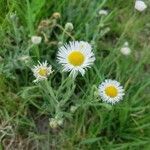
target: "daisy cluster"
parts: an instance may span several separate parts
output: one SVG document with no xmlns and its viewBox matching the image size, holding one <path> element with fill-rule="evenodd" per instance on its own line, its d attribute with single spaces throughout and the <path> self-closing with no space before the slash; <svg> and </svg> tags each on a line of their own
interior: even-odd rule
<svg viewBox="0 0 150 150">
<path fill-rule="evenodd" d="M 57 57 L 57 61 L 62 67 L 62 71 L 65 72 L 70 72 L 70 78 L 71 76 L 74 80 L 78 74 L 82 74 L 80 75 L 84 76 L 86 70 L 92 66 L 94 64 L 95 58 L 94 51 L 93 53 L 92 47 L 88 42 L 82 41 L 73 41 L 63 45 L 58 49 Z M 118 102 L 123 99 L 124 91 L 123 87 L 121 86 L 119 82 L 115 81 L 116 80 L 107 79 L 99 85 L 99 96 L 101 97 L 102 101 L 109 103 L 114 104 L 117 102 Z M 52 66 L 50 65 L 48 65 L 47 61 L 42 63 L 38 62 L 38 65 L 33 67 L 32 70 L 34 75 L 36 79 L 35 78 L 34 82 L 38 82 L 42 80 L 46 80 L 51 73 L 53 72 L 52 70 Z"/>
<path fill-rule="evenodd" d="M 73 24 L 71 22 L 67 22 L 69 23 L 66 23 L 64 28 L 64 32 L 71 37 L 73 41 L 63 44 L 63 42 L 58 42 L 58 46 L 59 46 L 56 58 L 57 63 L 61 66 L 61 71 L 64 72 L 68 72 L 70 77 L 74 80 L 75 80 L 79 73 L 83 76 L 85 75 L 86 71 L 92 67 L 96 58 L 93 50 L 91 44 L 86 41 L 75 41 L 70 34 L 70 33 L 74 28 Z M 106 79 L 100 83 L 99 84 L 97 90 L 95 92 L 100 98 L 103 102 L 108 103 L 113 105 L 117 103 L 122 100 L 125 94 L 125 91 L 123 86 L 118 81 L 110 79 Z M 43 62 L 38 61 L 37 65 L 33 66 L 32 71 L 35 78 L 36 79 L 32 82 L 39 82 L 45 80 L 47 80 L 49 77 L 53 72 L 52 66 L 47 63 L 47 61 Z M 48 42 L 49 32 L 44 32 L 45 30 L 43 29 L 48 29 L 50 24 L 51 23 L 47 20 L 42 20 L 38 28 L 39 33 L 44 33 L 45 42 Z M 63 122 L 62 116 L 58 117 L 50 118 L 49 123 L 50 127 L 54 129 L 60 126 L 62 126 Z M 126 56 L 126 57 L 132 53 L 132 51 L 128 42 L 126 41 L 122 46 L 120 49 L 120 53 Z M 141 0 L 136 0 L 135 3 L 134 7 L 136 11 L 143 12 L 147 7 L 147 5 Z M 36 46 L 40 44 L 42 41 L 42 37 L 38 36 L 32 36 L 31 39 L 32 44 Z M 106 9 L 101 9 L 98 13 L 99 17 L 103 18 L 107 16 L 111 15 L 110 11 Z M 54 19 L 58 19 L 62 16 L 57 12 L 52 15 L 53 20 Z M 78 106 L 74 105 L 76 106 L 71 106 L 70 111 L 72 113 L 74 113 L 78 108 Z M 109 32 L 110 28 L 108 26 L 105 30 L 105 32 L 103 33 Z M 26 60 L 26 57 L 21 59 L 23 59 L 23 61 Z M 58 112 L 57 113 L 56 111 L 56 117 Z"/>
</svg>

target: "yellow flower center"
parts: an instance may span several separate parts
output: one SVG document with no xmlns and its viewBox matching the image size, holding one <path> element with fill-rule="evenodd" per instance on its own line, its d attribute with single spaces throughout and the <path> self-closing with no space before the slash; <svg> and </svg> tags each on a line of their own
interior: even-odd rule
<svg viewBox="0 0 150 150">
<path fill-rule="evenodd" d="M 68 57 L 68 59 L 69 63 L 70 63 L 74 66 L 78 66 L 82 65 L 85 59 L 84 55 L 79 51 L 74 51 L 70 53 Z"/>
<path fill-rule="evenodd" d="M 43 76 L 47 76 L 48 72 L 47 69 L 43 68 L 42 68 L 38 71 L 39 75 Z"/>
<path fill-rule="evenodd" d="M 109 86 L 105 88 L 105 92 L 107 96 L 114 97 L 116 97 L 118 93 L 118 89 L 117 91 L 116 87 L 113 86 Z"/>
</svg>

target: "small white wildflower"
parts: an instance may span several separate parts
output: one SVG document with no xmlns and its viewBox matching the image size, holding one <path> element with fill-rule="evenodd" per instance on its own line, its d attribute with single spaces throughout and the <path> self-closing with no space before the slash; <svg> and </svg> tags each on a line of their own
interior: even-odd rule
<svg viewBox="0 0 150 150">
<path fill-rule="evenodd" d="M 65 24 L 65 30 L 70 32 L 71 31 L 75 28 L 74 27 L 72 23 L 70 22 L 69 22 Z"/>
<path fill-rule="evenodd" d="M 103 9 L 99 11 L 99 13 L 98 11 L 99 15 L 104 16 L 108 15 L 108 11 Z"/>
<path fill-rule="evenodd" d="M 46 61 L 42 63 L 38 62 L 39 64 L 38 65 L 33 67 L 32 70 L 34 74 L 34 76 L 36 77 L 36 81 L 35 79 L 34 82 L 38 82 L 38 81 L 47 79 L 49 75 L 53 72 L 52 67 L 50 64 L 49 67 L 47 61 Z"/>
<path fill-rule="evenodd" d="M 127 56 L 130 55 L 131 51 L 130 47 L 128 46 L 128 42 L 125 42 L 123 46 L 120 50 L 120 51 L 122 54 Z"/>
<path fill-rule="evenodd" d="M 71 106 L 70 108 L 70 112 L 73 113 L 77 110 L 78 107 L 76 106 Z"/>
<path fill-rule="evenodd" d="M 41 43 L 42 39 L 42 37 L 40 36 L 32 36 L 31 39 L 32 43 L 36 45 Z"/>
<path fill-rule="evenodd" d="M 135 9 L 141 12 L 145 10 L 147 7 L 147 5 L 145 4 L 146 3 L 141 0 L 136 0 L 135 5 Z"/>
<path fill-rule="evenodd" d="M 102 100 L 103 101 L 109 103 L 114 104 L 122 100 L 123 100 L 123 96 L 125 95 L 123 86 L 121 86 L 121 85 L 118 81 L 109 79 L 106 80 L 99 85 L 99 94 Z"/>
</svg>

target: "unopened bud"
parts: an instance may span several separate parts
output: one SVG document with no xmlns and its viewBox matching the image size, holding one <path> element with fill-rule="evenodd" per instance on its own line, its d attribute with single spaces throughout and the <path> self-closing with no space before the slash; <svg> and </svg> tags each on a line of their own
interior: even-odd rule
<svg viewBox="0 0 150 150">
<path fill-rule="evenodd" d="M 61 14 L 58 12 L 54 12 L 56 13 L 53 13 L 52 17 L 56 19 L 60 19 L 61 18 Z"/>
<path fill-rule="evenodd" d="M 42 39 L 42 37 L 38 36 L 32 36 L 31 39 L 32 43 L 36 45 L 41 43 Z"/>
<path fill-rule="evenodd" d="M 65 24 L 65 29 L 66 31 L 71 32 L 74 28 L 72 23 L 69 22 Z"/>
</svg>

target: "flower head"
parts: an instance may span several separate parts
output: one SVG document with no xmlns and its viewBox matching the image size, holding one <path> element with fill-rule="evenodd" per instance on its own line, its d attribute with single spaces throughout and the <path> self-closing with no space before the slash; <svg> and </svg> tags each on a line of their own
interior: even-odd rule
<svg viewBox="0 0 150 150">
<path fill-rule="evenodd" d="M 41 43 L 42 37 L 38 36 L 32 36 L 31 39 L 32 43 L 36 45 Z"/>
<path fill-rule="evenodd" d="M 56 19 L 60 19 L 61 18 L 61 14 L 58 12 L 54 12 L 52 15 L 52 17 Z"/>
<path fill-rule="evenodd" d="M 34 76 L 37 78 L 33 81 L 35 82 L 39 82 L 38 81 L 47 79 L 49 75 L 54 71 L 52 71 L 52 67 L 50 64 L 49 67 L 47 61 L 46 61 L 42 63 L 38 62 L 39 64 L 38 65 L 33 67 L 32 70 L 34 74 Z"/>
<path fill-rule="evenodd" d="M 141 0 L 136 0 L 135 5 L 135 9 L 141 12 L 145 10 L 147 7 L 147 5 Z"/>
<path fill-rule="evenodd" d="M 65 30 L 69 32 L 73 30 L 73 28 L 74 28 L 72 23 L 70 22 L 69 22 L 65 24 Z"/>
<path fill-rule="evenodd" d="M 79 71 L 83 76 L 85 74 L 85 70 L 88 68 L 94 63 L 95 59 L 94 52 L 93 54 L 91 46 L 88 42 L 80 41 L 74 41 L 76 42 L 71 42 L 68 44 L 63 45 L 65 46 L 60 47 L 58 52 L 57 57 L 58 63 L 62 65 L 63 67 L 63 71 L 71 72 L 69 74 L 75 78 Z"/>
<path fill-rule="evenodd" d="M 130 55 L 131 51 L 130 46 L 129 48 L 128 42 L 125 42 L 123 46 L 120 50 L 120 51 L 122 54 L 128 56 L 126 55 Z"/>
<path fill-rule="evenodd" d="M 102 100 L 103 101 L 108 103 L 115 104 L 117 102 L 118 102 L 123 99 L 124 91 L 123 87 L 122 87 L 118 81 L 109 79 L 107 80 L 106 80 L 99 85 L 99 94 Z"/>
</svg>

